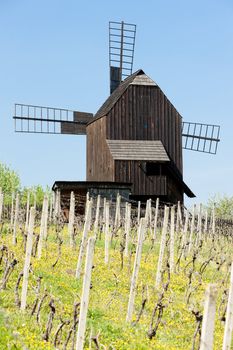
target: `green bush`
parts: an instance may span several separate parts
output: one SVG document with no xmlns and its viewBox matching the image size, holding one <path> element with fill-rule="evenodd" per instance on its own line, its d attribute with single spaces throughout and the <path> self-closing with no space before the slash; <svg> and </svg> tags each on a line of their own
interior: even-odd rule
<svg viewBox="0 0 233 350">
<path fill-rule="evenodd" d="M 209 199 L 207 206 L 209 210 L 213 210 L 212 209 L 215 204 L 215 209 L 216 217 L 228 220 L 232 220 L 233 218 L 233 196 L 229 196 L 225 195 L 221 196 L 222 195 L 215 195 Z"/>
</svg>

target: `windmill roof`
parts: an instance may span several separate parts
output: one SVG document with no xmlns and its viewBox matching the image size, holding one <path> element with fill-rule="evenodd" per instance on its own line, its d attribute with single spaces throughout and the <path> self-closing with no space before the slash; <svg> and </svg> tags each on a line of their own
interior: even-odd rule
<svg viewBox="0 0 233 350">
<path fill-rule="evenodd" d="M 106 140 L 109 148 L 114 160 L 142 160 L 166 162 L 169 162 L 170 160 L 164 147 L 160 140 L 153 141 L 137 140 Z"/>
<path fill-rule="evenodd" d="M 95 120 L 107 115 L 107 114 L 113 107 L 126 90 L 129 86 L 130 85 L 136 85 L 157 86 L 157 85 L 151 78 L 146 75 L 142 69 L 139 69 L 134 73 L 124 80 L 113 92 L 107 99 L 97 112 L 94 117 L 88 124 L 90 124 L 95 121 Z"/>
</svg>

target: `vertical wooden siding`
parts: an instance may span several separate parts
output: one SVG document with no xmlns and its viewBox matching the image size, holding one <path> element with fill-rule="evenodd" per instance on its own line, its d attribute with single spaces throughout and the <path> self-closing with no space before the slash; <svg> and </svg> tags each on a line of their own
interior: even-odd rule
<svg viewBox="0 0 233 350">
<path fill-rule="evenodd" d="M 134 181 L 132 185 L 132 194 L 136 196 L 137 195 L 152 196 L 158 195 L 163 196 L 167 194 L 167 187 L 166 180 L 167 180 L 166 176 L 146 176 L 146 175 L 142 168 L 141 162 L 137 161 L 133 161 L 115 160 L 115 181 L 130 182 Z"/>
<path fill-rule="evenodd" d="M 182 188 L 177 183 L 175 180 L 169 177 L 167 179 L 167 195 L 169 199 L 170 202 L 174 202 L 175 203 L 178 201 L 180 201 L 182 204 L 184 196 Z"/>
<path fill-rule="evenodd" d="M 155 86 L 144 86 L 130 85 L 123 95 L 109 113 L 107 120 L 107 138 L 110 139 L 147 140 L 161 140 L 170 156 L 182 174 L 182 121 L 181 117 L 174 107 L 169 101 L 160 88 Z"/>
<path fill-rule="evenodd" d="M 106 116 L 97 120 L 93 123 L 87 126 L 86 130 L 87 130 L 87 181 L 114 181 L 114 163 L 107 144 L 106 141 Z"/>
<path fill-rule="evenodd" d="M 167 98 L 159 87 L 155 86 L 130 85 L 109 113 L 106 122 L 106 135 L 107 139 L 138 140 L 161 140 L 167 151 L 182 175 L 182 129 L 181 131 L 182 122 L 181 117 L 174 107 Z M 142 195 L 167 195 L 166 178 L 155 176 L 150 178 L 146 176 L 138 166 L 137 162 L 115 161 L 115 181 L 128 181 L 133 183 L 133 194 Z"/>
</svg>

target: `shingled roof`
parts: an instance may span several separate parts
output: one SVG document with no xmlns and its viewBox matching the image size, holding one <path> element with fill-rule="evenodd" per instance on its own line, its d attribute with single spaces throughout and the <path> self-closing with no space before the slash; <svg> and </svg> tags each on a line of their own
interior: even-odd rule
<svg viewBox="0 0 233 350">
<path fill-rule="evenodd" d="M 142 85 L 157 86 L 157 84 L 150 78 L 146 75 L 142 69 L 139 69 L 134 73 L 124 80 L 114 91 L 104 103 L 97 112 L 94 117 L 88 124 L 88 125 L 95 121 L 95 120 L 107 115 L 116 103 L 126 90 L 127 89 L 129 85 Z"/>
<path fill-rule="evenodd" d="M 169 162 L 170 160 L 162 143 L 160 140 L 153 141 L 137 140 L 106 140 L 110 151 L 112 155 L 114 160 L 143 160 L 165 162 Z"/>
</svg>

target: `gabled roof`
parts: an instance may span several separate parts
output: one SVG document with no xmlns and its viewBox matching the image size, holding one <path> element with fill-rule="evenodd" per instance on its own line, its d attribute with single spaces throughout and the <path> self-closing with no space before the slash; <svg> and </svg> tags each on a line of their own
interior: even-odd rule
<svg viewBox="0 0 233 350">
<path fill-rule="evenodd" d="M 153 141 L 139 140 L 106 140 L 110 151 L 112 156 L 114 160 L 133 160 L 152 161 L 165 162 L 169 162 L 170 160 L 164 147 L 160 140 Z"/>
<path fill-rule="evenodd" d="M 142 69 L 140 69 L 134 73 L 124 80 L 114 91 L 104 103 L 97 112 L 94 117 L 88 124 L 88 125 L 95 121 L 95 120 L 107 115 L 107 114 L 113 107 L 129 86 L 130 85 L 140 85 L 153 86 L 157 86 L 157 84 L 150 78 L 146 75 Z"/>
</svg>

